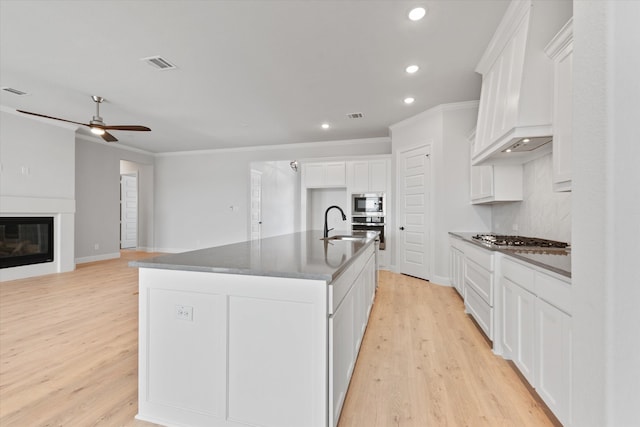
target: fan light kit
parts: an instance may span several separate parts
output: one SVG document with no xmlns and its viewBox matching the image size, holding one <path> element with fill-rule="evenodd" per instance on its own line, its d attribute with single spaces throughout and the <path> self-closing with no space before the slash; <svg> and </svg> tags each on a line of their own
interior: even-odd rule
<svg viewBox="0 0 640 427">
<path fill-rule="evenodd" d="M 423 18 L 426 14 L 426 9 L 422 7 L 418 7 L 411 10 L 408 15 L 409 19 L 413 21 L 417 21 Z"/>
<path fill-rule="evenodd" d="M 405 70 L 408 74 L 412 74 L 416 73 L 419 69 L 419 66 L 417 65 L 408 65 Z"/>
<path fill-rule="evenodd" d="M 19 112 L 40 117 L 66 122 L 89 127 L 91 132 L 102 137 L 102 139 L 108 142 L 115 142 L 119 140 L 107 131 L 111 130 L 132 131 L 151 131 L 151 129 L 145 126 L 137 125 L 106 125 L 101 116 L 99 110 L 100 105 L 104 100 L 104 98 L 97 96 L 92 96 L 93 101 L 96 103 L 96 114 L 89 123 L 83 123 L 49 116 L 21 110 L 16 110 Z"/>
</svg>

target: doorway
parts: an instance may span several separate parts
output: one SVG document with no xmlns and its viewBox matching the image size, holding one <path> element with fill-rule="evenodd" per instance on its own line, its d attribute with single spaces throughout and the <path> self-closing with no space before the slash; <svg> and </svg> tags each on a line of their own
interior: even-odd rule
<svg viewBox="0 0 640 427">
<path fill-rule="evenodd" d="M 120 188 L 120 249 L 135 249 L 138 245 L 138 178 L 136 173 L 121 175 Z"/>
<path fill-rule="evenodd" d="M 431 179 L 430 146 L 424 145 L 399 152 L 397 159 L 397 168 L 398 174 L 397 185 L 397 213 L 398 235 L 397 256 L 399 272 L 405 274 L 424 279 L 429 280 L 431 276 L 431 222 Z"/>
</svg>

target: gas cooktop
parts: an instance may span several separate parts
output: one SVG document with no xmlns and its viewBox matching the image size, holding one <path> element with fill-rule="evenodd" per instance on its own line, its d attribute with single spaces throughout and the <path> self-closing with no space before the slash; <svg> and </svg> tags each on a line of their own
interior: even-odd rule
<svg viewBox="0 0 640 427">
<path fill-rule="evenodd" d="M 520 236 L 487 234 L 479 234 L 472 237 L 475 240 L 488 245 L 498 247 L 505 247 L 509 248 L 513 247 L 532 248 L 551 248 L 564 249 L 569 246 L 568 243 L 544 239 Z"/>
</svg>

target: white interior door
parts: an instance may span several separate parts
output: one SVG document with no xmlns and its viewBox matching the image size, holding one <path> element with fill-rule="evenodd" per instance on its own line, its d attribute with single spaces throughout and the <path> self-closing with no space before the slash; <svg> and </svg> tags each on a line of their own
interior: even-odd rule
<svg viewBox="0 0 640 427">
<path fill-rule="evenodd" d="M 398 179 L 397 183 L 398 243 L 397 250 L 398 268 L 401 273 L 429 280 L 431 275 L 430 254 L 430 195 L 431 191 L 430 172 L 430 146 L 422 146 L 416 148 L 400 152 L 397 161 Z"/>
<path fill-rule="evenodd" d="M 124 249 L 137 247 L 138 210 L 138 200 L 137 175 L 121 175 L 121 219 L 120 223 L 121 227 L 121 243 L 120 247 Z"/>
<path fill-rule="evenodd" d="M 262 215 L 261 211 L 262 207 L 262 202 L 261 198 L 262 194 L 262 173 L 259 171 L 251 169 L 250 197 L 250 240 L 257 240 L 261 238 Z"/>
</svg>

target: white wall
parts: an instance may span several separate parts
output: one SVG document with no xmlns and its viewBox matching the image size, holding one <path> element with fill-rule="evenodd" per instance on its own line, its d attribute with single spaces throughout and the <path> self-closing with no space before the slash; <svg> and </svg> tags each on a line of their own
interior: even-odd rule
<svg viewBox="0 0 640 427">
<path fill-rule="evenodd" d="M 306 143 L 259 148 L 163 154 L 156 157 L 155 243 L 157 251 L 178 252 L 248 240 L 249 177 L 251 163 L 263 161 L 286 161 L 328 157 L 385 154 L 390 154 L 390 142 L 388 138 L 346 141 L 328 141 L 320 143 Z"/>
<path fill-rule="evenodd" d="M 9 216 L 54 216 L 54 262 L 3 269 L 0 273 L 1 280 L 9 280 L 71 270 L 75 269 L 73 228 L 75 207 L 75 156 L 74 152 L 75 128 L 65 124 L 55 125 L 43 119 L 37 119 L 24 116 L 3 106 L 0 110 L 0 215 Z"/>
<path fill-rule="evenodd" d="M 571 242 L 571 192 L 554 192 L 552 186 L 552 153 L 524 164 L 523 177 L 523 202 L 508 202 L 492 205 L 492 231 L 501 234 L 515 234 L 549 239 L 567 242 Z"/>
<path fill-rule="evenodd" d="M 640 336 L 638 329 L 640 322 L 640 281 L 638 272 L 640 224 L 640 152 L 638 120 L 640 116 L 640 88 L 638 78 L 640 74 L 640 34 L 637 24 L 640 20 L 640 1 L 574 1 L 574 107 L 573 184 L 572 272 L 573 294 L 573 426 L 638 426 L 638 410 L 640 404 Z"/>
<path fill-rule="evenodd" d="M 431 218 L 432 235 L 432 281 L 441 284 L 449 284 L 449 231 L 485 231 L 491 228 L 491 208 L 486 206 L 470 205 L 470 165 L 468 136 L 475 127 L 477 118 L 478 102 L 471 102 L 441 105 L 392 126 L 393 178 L 397 175 L 395 168 L 399 152 L 405 149 L 421 145 L 431 146 L 432 196 Z M 391 228 L 394 234 L 397 227 Z"/>
<path fill-rule="evenodd" d="M 346 188 L 315 188 L 307 190 L 307 216 L 305 229 L 310 230 L 323 230 L 325 213 L 326 209 L 331 206 L 339 206 L 347 216 L 349 199 Z M 329 229 L 333 228 L 335 230 L 330 235 L 339 234 L 350 234 L 351 226 L 351 221 L 349 217 L 344 222 L 340 213 L 337 209 L 333 209 L 327 213 L 327 224 Z"/>
<path fill-rule="evenodd" d="M 32 197 L 74 199 L 75 195 L 74 147 L 75 129 L 68 126 L 57 126 L 14 113 L 7 112 L 3 110 L 0 114 L 0 161 L 2 165 L 2 171 L 0 183 L 0 195 L 7 196 Z"/>
<path fill-rule="evenodd" d="M 120 243 L 120 205 L 120 160 L 128 160 L 141 165 L 138 171 L 139 197 L 140 201 L 139 224 L 140 235 L 138 240 L 140 248 L 153 248 L 153 196 L 154 190 L 153 167 L 154 159 L 151 155 L 137 152 L 122 148 L 114 144 L 106 144 L 79 136 L 76 141 L 76 204 L 77 208 L 75 231 L 76 262 L 86 262 L 119 257 Z"/>
</svg>

